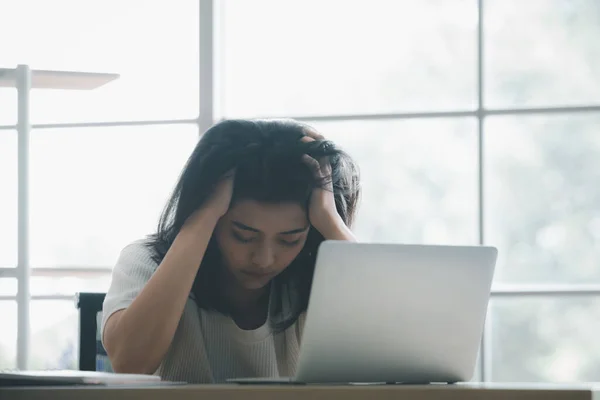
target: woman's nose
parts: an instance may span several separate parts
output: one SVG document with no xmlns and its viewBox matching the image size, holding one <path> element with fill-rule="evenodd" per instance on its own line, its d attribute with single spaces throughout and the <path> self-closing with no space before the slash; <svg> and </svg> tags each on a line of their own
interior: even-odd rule
<svg viewBox="0 0 600 400">
<path fill-rule="evenodd" d="M 262 244 L 253 252 L 252 263 L 256 266 L 262 268 L 267 268 L 273 264 L 274 260 L 274 252 L 272 248 L 269 244 Z"/>
</svg>

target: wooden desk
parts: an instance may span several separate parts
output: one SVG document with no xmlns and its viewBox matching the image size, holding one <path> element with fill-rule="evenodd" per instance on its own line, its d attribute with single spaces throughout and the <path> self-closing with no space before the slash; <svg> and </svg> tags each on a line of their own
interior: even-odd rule
<svg viewBox="0 0 600 400">
<path fill-rule="evenodd" d="M 198 385 L 166 386 L 150 388 L 98 387 L 60 387 L 0 388 L 0 400 L 44 400 L 63 399 L 67 400 L 106 399 L 156 400 L 160 399 L 177 400 L 276 400 L 284 399 L 303 400 L 339 399 L 350 400 L 390 400 L 394 399 L 411 400 L 539 400 L 600 400 L 600 386 L 588 385 L 566 386 L 561 385 L 489 384 L 459 384 L 455 385 L 401 386 L 250 386 L 224 385 Z"/>
</svg>

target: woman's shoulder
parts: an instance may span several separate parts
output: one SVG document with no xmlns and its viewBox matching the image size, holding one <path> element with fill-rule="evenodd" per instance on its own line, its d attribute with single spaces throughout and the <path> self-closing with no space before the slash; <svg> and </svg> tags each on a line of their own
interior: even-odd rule
<svg viewBox="0 0 600 400">
<path fill-rule="evenodd" d="M 155 259 L 153 250 L 151 245 L 152 243 L 149 238 L 142 238 L 129 243 L 121 251 L 114 269 L 142 268 L 145 269 L 154 270 L 158 267 L 158 263 Z"/>
<path fill-rule="evenodd" d="M 148 237 L 138 239 L 128 243 L 123 248 L 121 253 L 146 255 L 150 256 L 152 253 L 152 246 L 151 248 L 152 240 Z"/>
</svg>

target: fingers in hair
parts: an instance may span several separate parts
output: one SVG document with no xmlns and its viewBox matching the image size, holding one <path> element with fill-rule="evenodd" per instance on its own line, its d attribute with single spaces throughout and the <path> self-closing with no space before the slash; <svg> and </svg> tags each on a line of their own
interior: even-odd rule
<svg viewBox="0 0 600 400">
<path fill-rule="evenodd" d="M 320 163 L 312 157 L 309 157 L 311 156 L 305 154 L 302 157 L 303 162 L 310 168 L 315 175 L 315 176 L 320 177 L 322 176 Z"/>
<path fill-rule="evenodd" d="M 312 128 L 308 127 L 304 129 L 305 137 L 309 137 L 313 139 L 314 140 L 323 140 L 325 139 L 323 135 L 322 135 L 314 129 Z"/>
</svg>

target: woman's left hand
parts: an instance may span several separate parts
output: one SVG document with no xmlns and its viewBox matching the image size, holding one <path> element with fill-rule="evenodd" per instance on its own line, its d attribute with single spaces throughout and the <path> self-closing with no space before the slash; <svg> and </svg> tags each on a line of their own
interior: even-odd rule
<svg viewBox="0 0 600 400">
<path fill-rule="evenodd" d="M 308 155 L 304 155 L 303 160 L 312 171 L 317 179 L 326 183 L 323 187 L 318 187 L 313 190 L 309 204 L 309 219 L 311 224 L 328 240 L 355 240 L 354 236 L 350 230 L 346 225 L 337 211 L 336 207 L 332 181 L 331 177 L 332 173 L 332 167 L 327 157 L 317 160 Z M 321 135 L 313 131 L 308 131 L 306 136 L 302 138 L 302 142 L 308 142 L 316 140 L 324 140 Z"/>
</svg>

